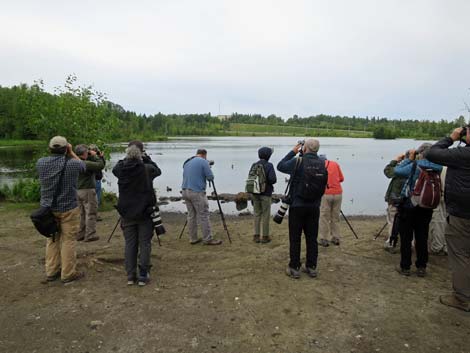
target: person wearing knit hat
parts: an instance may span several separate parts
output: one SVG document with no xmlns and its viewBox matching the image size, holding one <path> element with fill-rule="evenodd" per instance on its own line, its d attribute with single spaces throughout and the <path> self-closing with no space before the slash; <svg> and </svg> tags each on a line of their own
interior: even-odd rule
<svg viewBox="0 0 470 353">
<path fill-rule="evenodd" d="M 264 189 L 258 194 L 252 194 L 252 202 L 254 210 L 254 232 L 253 241 L 256 243 L 269 243 L 272 239 L 270 235 L 270 229 L 269 224 L 270 222 L 273 186 L 277 181 L 275 170 L 273 165 L 269 161 L 274 149 L 267 147 L 261 147 L 258 152 L 259 161 L 256 162 L 251 166 L 250 171 L 260 165 L 262 166 L 264 174 Z M 260 239 L 261 229 L 262 228 L 262 236 Z"/>
</svg>

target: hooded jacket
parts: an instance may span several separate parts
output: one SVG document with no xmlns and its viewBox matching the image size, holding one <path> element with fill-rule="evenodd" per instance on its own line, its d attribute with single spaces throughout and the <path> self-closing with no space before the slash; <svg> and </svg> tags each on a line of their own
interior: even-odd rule
<svg viewBox="0 0 470 353">
<path fill-rule="evenodd" d="M 118 178 L 119 198 L 117 208 L 118 212 L 124 219 L 137 220 L 142 220 L 148 217 L 149 213 L 148 208 L 156 204 L 156 200 L 155 193 L 153 189 L 153 179 L 161 174 L 160 169 L 154 164 L 144 163 L 140 160 L 134 159 L 125 159 L 119 161 L 113 169 L 113 174 Z"/>
<path fill-rule="evenodd" d="M 273 164 L 269 162 L 269 160 L 272 154 L 272 149 L 268 147 L 263 147 L 258 150 L 258 157 L 261 159 L 252 165 L 257 164 L 261 164 L 264 169 L 266 177 L 266 188 L 264 192 L 259 195 L 266 196 L 272 196 L 274 190 L 273 186 L 277 181 L 275 170 Z"/>
<path fill-rule="evenodd" d="M 447 211 L 450 215 L 461 218 L 470 219 L 470 146 L 453 148 L 449 149 L 454 143 L 451 138 L 446 137 L 433 145 L 425 157 L 431 161 L 448 167 L 445 180 L 445 190 L 444 197 Z"/>
</svg>

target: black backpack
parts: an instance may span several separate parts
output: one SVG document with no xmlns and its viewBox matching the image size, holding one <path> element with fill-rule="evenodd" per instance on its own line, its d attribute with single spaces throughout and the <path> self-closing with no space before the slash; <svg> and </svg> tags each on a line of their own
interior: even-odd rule
<svg viewBox="0 0 470 353">
<path fill-rule="evenodd" d="M 297 189 L 296 194 L 302 199 L 306 201 L 315 201 L 321 199 L 325 191 L 328 180 L 328 173 L 323 160 L 298 157 L 301 159 L 299 164 L 303 164 L 303 176 L 300 177 L 296 189 Z"/>
</svg>

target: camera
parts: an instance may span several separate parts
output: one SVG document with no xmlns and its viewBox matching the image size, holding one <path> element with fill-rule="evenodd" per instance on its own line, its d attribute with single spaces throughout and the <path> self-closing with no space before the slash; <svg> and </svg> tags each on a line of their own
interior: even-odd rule
<svg viewBox="0 0 470 353">
<path fill-rule="evenodd" d="M 213 160 L 208 160 L 209 166 L 213 166 L 215 163 L 215 161 Z"/>
<path fill-rule="evenodd" d="M 305 140 L 299 140 L 298 139 L 297 144 L 303 145 L 302 146 L 305 144 Z"/>
<path fill-rule="evenodd" d="M 166 231 L 162 223 L 159 210 L 159 207 L 155 205 L 148 208 L 147 210 L 151 219 L 155 232 L 157 235 L 161 235 L 166 233 Z"/>
<path fill-rule="evenodd" d="M 290 204 L 291 204 L 291 200 L 289 196 L 284 196 L 286 197 L 283 197 L 280 207 L 276 214 L 273 217 L 273 221 L 278 224 L 281 224 L 286 213 L 288 209 Z"/>
<path fill-rule="evenodd" d="M 461 140 L 466 138 L 467 136 L 467 129 L 470 129 L 470 124 L 467 125 L 463 126 L 462 127 L 462 131 L 460 133 L 460 138 Z"/>
</svg>

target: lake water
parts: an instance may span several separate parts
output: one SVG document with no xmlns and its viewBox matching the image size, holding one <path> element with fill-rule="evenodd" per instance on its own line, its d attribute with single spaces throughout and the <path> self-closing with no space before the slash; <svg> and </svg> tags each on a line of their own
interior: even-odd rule
<svg viewBox="0 0 470 353">
<path fill-rule="evenodd" d="M 208 159 L 216 161 L 212 169 L 215 176 L 215 183 L 218 193 L 237 193 L 244 190 L 245 181 L 251 164 L 258 160 L 257 149 L 263 146 L 274 147 L 274 152 L 270 160 L 275 166 L 297 142 L 298 138 L 294 137 L 189 137 L 187 138 L 173 138 L 164 142 L 153 142 L 145 144 L 146 151 L 162 170 L 162 175 L 155 180 L 154 184 L 159 196 L 180 196 L 182 177 L 182 165 L 185 160 L 195 154 L 196 148 L 205 148 L 208 152 Z M 392 140 L 383 140 L 348 138 L 326 138 L 320 138 L 320 153 L 339 163 L 345 177 L 343 185 L 343 210 L 345 214 L 364 215 L 380 215 L 385 213 L 384 195 L 389 181 L 383 174 L 384 166 L 398 154 L 410 148 L 416 148 L 425 141 L 418 141 L 406 139 Z M 10 183 L 19 175 L 11 172 L 21 170 L 34 161 L 36 153 L 22 149 L 16 152 L 9 149 L 0 149 L 0 183 Z M 110 171 L 118 160 L 124 157 L 124 153 L 112 153 L 104 174 L 104 188 L 108 191 L 117 192 L 117 181 Z M 287 175 L 277 172 L 278 182 L 275 186 L 275 193 L 283 194 Z M 162 210 L 173 211 L 184 211 L 185 207 L 180 201 L 161 206 Z M 225 203 L 221 205 L 225 213 L 237 213 L 234 203 Z M 211 202 L 211 210 L 216 210 L 217 206 L 215 202 Z M 272 210 L 276 211 L 279 205 L 274 204 Z M 252 212 L 252 206 L 247 208 Z M 212 191 L 209 187 L 208 192 Z"/>
</svg>

